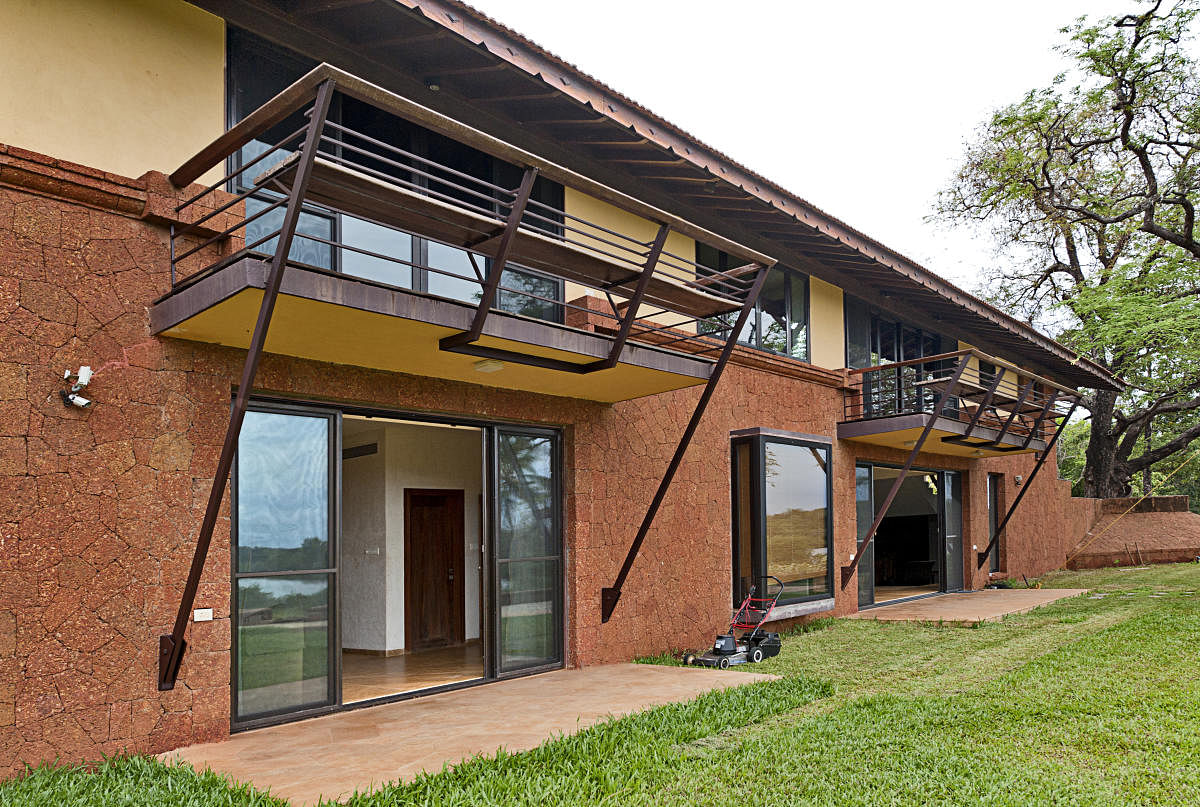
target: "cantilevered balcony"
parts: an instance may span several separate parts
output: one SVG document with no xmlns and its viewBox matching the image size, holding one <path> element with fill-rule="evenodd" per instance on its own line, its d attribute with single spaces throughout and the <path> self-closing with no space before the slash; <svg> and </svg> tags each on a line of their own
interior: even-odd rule
<svg viewBox="0 0 1200 807">
<path fill-rule="evenodd" d="M 240 122 L 171 176 L 181 186 L 211 171 L 230 172 L 180 207 L 181 217 L 193 223 L 172 232 L 172 290 L 157 301 L 151 314 L 155 334 L 246 349 L 281 238 L 291 239 L 264 350 L 297 357 L 602 401 L 615 401 L 706 383 L 734 319 L 772 259 L 325 64 L 320 66 Z M 647 240 L 571 214 L 535 192 L 535 181 L 573 190 L 611 206 L 627 220 L 649 222 Z M 666 248 L 671 231 L 735 256 L 737 269 L 716 272 Z M 337 99 L 331 108 L 371 108 L 373 126 L 364 131 L 320 107 L 323 87 Z M 440 155 L 392 132 L 418 130 L 448 146 Z"/>
<path fill-rule="evenodd" d="M 979 351 L 964 350 L 848 371 L 851 385 L 845 394 L 844 418 L 838 427 L 838 438 L 912 451 L 926 433 L 920 448 L 922 452 L 966 456 L 994 456 L 1007 453 L 1044 451 L 1078 402 L 1078 392 Z"/>
</svg>

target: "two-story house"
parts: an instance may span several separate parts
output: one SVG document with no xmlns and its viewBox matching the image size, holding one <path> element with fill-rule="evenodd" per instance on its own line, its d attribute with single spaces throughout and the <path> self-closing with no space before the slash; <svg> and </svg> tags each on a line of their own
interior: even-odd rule
<svg viewBox="0 0 1200 807">
<path fill-rule="evenodd" d="M 1053 443 L 1083 389 L 1118 386 L 1104 370 L 742 166 L 519 35 L 455 0 L 41 1 L 7 6 L 0 61 L 10 81 L 0 100 L 0 768 L 128 750 L 160 751 L 257 726 L 516 676 L 707 643 L 750 587 L 782 580 L 781 620 L 847 614 L 882 602 L 985 586 L 991 578 L 1040 573 L 1061 564 L 1093 513 L 1057 477 Z"/>
</svg>

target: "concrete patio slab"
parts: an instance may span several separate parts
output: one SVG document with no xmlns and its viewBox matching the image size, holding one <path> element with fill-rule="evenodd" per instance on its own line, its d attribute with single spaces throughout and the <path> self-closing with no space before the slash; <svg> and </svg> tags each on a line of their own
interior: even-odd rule
<svg viewBox="0 0 1200 807">
<path fill-rule="evenodd" d="M 619 664 L 556 671 L 452 692 L 351 711 L 238 734 L 225 741 L 191 746 L 161 755 L 164 761 L 183 760 L 200 770 L 208 767 L 236 781 L 248 782 L 299 805 L 313 805 L 320 797 L 339 798 L 401 779 L 408 780 L 423 770 L 434 771 L 477 754 L 530 749 L 559 733 L 571 734 L 613 715 L 627 714 L 667 703 L 688 700 L 709 691 L 775 678 L 764 674 L 696 668 Z"/>
<path fill-rule="evenodd" d="M 1022 613 L 1059 600 L 1087 593 L 1088 589 L 984 589 L 986 590 L 946 594 L 871 608 L 855 614 L 851 618 L 891 621 L 936 622 L 965 625 L 988 621 L 996 621 L 1009 614 Z"/>
</svg>

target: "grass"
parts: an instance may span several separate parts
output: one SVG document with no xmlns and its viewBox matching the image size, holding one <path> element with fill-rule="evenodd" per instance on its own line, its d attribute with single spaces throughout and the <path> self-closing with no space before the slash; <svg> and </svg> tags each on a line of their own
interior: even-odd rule
<svg viewBox="0 0 1200 807">
<path fill-rule="evenodd" d="M 414 804 L 540 804 L 725 805 L 733 801 L 769 805 L 1197 805 L 1200 798 L 1200 565 L 1187 564 L 1138 570 L 1101 570 L 1047 575 L 1042 586 L 1090 588 L 1096 592 L 974 628 L 827 619 L 789 636 L 780 655 L 755 669 L 785 676 L 777 681 L 726 690 L 599 725 L 519 754 L 498 754 L 348 801 L 356 807 Z M 0 784 L 0 805 L 281 805 L 247 788 L 227 788 L 214 776 L 136 759 L 108 761 L 93 774 L 77 768 L 38 768 L 24 778 Z M 674 663 L 672 656 L 642 660 Z"/>
</svg>

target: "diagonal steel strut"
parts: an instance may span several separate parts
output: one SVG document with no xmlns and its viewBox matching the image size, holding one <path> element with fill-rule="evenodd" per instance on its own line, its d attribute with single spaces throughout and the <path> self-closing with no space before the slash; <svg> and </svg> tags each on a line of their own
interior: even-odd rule
<svg viewBox="0 0 1200 807">
<path fill-rule="evenodd" d="M 755 305 L 770 268 L 760 264 L 753 285 L 744 302 L 733 329 L 727 335 L 724 347 L 711 373 L 698 402 L 634 539 L 613 585 L 601 589 L 601 609 L 602 622 L 608 622 L 621 596 L 622 588 L 660 507 L 667 491 L 692 439 L 734 349 L 737 339 Z"/>
<path fill-rule="evenodd" d="M 1059 438 L 1079 404 L 1077 398 L 1073 403 L 1068 413 L 1057 427 L 1055 433 L 1039 457 L 1037 462 L 991 538 L 986 548 L 977 554 L 978 568 L 982 569 L 992 551 L 998 544 L 999 540 L 1007 525 L 1033 481 L 1051 454 Z M 1031 433 L 1037 431 L 1035 426 Z"/>
<path fill-rule="evenodd" d="M 850 563 L 841 569 L 841 588 L 845 589 L 854 574 L 866 548 L 871 544 L 902 484 L 915 462 L 920 451 L 941 414 L 945 404 L 956 390 L 961 377 L 969 362 L 970 354 L 963 356 L 959 362 L 954 373 L 939 393 L 934 403 L 934 409 L 919 438 L 915 443 L 909 456 L 875 516 L 874 520 L 863 540 L 857 544 L 857 549 Z"/>
<path fill-rule="evenodd" d="M 491 273 L 482 288 L 481 299 L 476 309 L 471 326 L 468 330 L 442 338 L 439 345 L 443 349 L 452 349 L 476 342 L 482 333 L 487 318 L 494 304 L 512 245 L 532 192 L 533 186 L 538 174 L 538 168 L 530 167 L 525 170 L 520 186 L 516 193 L 493 259 Z"/>
<path fill-rule="evenodd" d="M 295 180 L 290 193 L 275 252 L 265 285 L 263 298 L 251 340 L 198 538 L 192 562 L 171 634 L 160 636 L 158 690 L 170 690 L 174 688 L 186 646 L 185 634 L 229 477 L 252 386 L 260 360 L 312 169 L 335 87 L 334 81 L 330 78 L 318 86 Z"/>
</svg>

